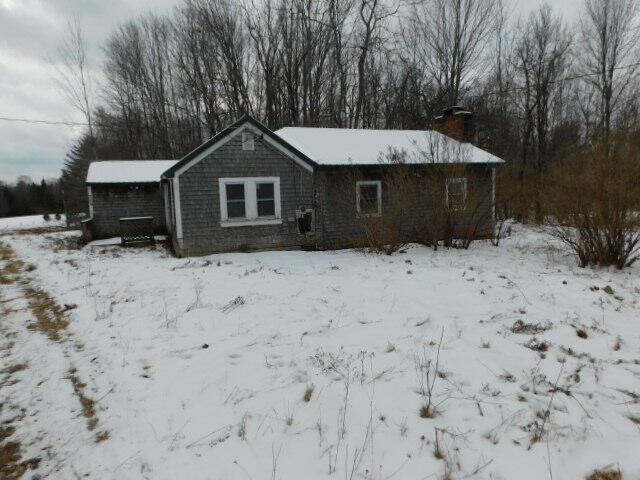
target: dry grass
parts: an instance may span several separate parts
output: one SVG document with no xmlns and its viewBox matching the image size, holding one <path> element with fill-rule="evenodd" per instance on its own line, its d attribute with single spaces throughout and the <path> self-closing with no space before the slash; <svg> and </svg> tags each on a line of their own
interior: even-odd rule
<svg viewBox="0 0 640 480">
<path fill-rule="evenodd" d="M 28 367 L 28 365 L 24 363 L 19 363 L 21 364 L 17 364 L 11 365 L 3 370 L 2 372 L 10 375 L 24 370 Z"/>
<path fill-rule="evenodd" d="M 85 418 L 87 418 L 87 428 L 91 431 L 95 430 L 98 424 L 98 419 L 96 413 L 96 404 L 94 400 L 85 395 L 86 384 L 80 381 L 79 377 L 76 375 L 77 371 L 73 368 L 69 370 L 69 380 L 71 381 L 74 391 L 80 402 L 82 409 L 82 413 Z"/>
<path fill-rule="evenodd" d="M 7 245 L 3 243 L 0 243 L 0 258 L 5 264 L 0 270 L 0 284 L 6 285 L 15 283 L 23 265 L 21 261 L 17 259 L 12 249 Z"/>
<path fill-rule="evenodd" d="M 36 318 L 36 322 L 29 325 L 29 329 L 41 332 L 46 335 L 53 341 L 61 341 L 63 332 L 67 328 L 68 324 L 64 311 L 53 299 L 48 293 L 36 287 L 26 284 L 25 287 L 25 296 L 28 300 L 30 308 Z"/>
<path fill-rule="evenodd" d="M 419 410 L 419 416 L 424 419 L 430 419 L 435 418 L 438 414 L 437 410 L 433 407 L 427 406 L 428 405 L 423 405 Z"/>
<path fill-rule="evenodd" d="M 588 480 L 622 480 L 622 473 L 618 470 L 596 470 L 585 479 Z"/>
<path fill-rule="evenodd" d="M 311 399 L 315 389 L 314 385 L 311 385 L 307 387 L 303 396 L 303 401 L 308 403 Z"/>
<path fill-rule="evenodd" d="M 15 429 L 11 425 L 0 427 L 0 478 L 3 480 L 19 480 L 28 470 L 37 468 L 40 462 L 40 458 L 33 458 L 22 461 L 21 444 L 16 441 L 10 441 L 9 438 L 15 433 Z"/>
<path fill-rule="evenodd" d="M 640 425 L 640 415 L 628 415 L 629 420 L 636 424 L 636 425 Z"/>
</svg>

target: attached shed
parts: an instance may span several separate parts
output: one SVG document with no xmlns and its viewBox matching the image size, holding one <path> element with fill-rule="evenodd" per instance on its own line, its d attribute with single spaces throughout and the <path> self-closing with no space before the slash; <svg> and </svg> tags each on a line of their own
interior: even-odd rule
<svg viewBox="0 0 640 480">
<path fill-rule="evenodd" d="M 100 161 L 94 162 L 90 165 L 86 181 L 89 201 L 90 226 L 91 238 L 95 239 L 116 237 L 120 235 L 120 219 L 135 217 L 153 217 L 153 230 L 157 234 L 166 234 L 165 205 L 160 188 L 160 178 L 163 172 L 173 166 L 177 162 L 173 160 L 121 160 L 117 161 Z"/>
</svg>

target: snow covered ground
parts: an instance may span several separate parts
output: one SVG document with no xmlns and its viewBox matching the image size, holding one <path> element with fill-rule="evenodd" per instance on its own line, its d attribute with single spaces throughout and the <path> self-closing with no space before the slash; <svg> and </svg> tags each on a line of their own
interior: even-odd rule
<svg viewBox="0 0 640 480">
<path fill-rule="evenodd" d="M 61 216 L 61 220 L 55 220 L 55 214 L 50 214 L 50 221 L 45 221 L 43 215 L 39 215 L 12 217 L 0 218 L 0 233 L 11 231 L 48 227 L 60 227 L 65 225 L 64 216 Z"/>
<path fill-rule="evenodd" d="M 176 260 L 161 246 L 152 249 L 94 245 L 78 250 L 60 248 L 73 233 L 59 232 L 40 236 L 9 234 L 0 237 L 25 264 L 25 277 L 51 294 L 71 322 L 59 342 L 25 328 L 33 319 L 16 285 L 0 285 L 5 319 L 1 323 L 14 344 L 4 350 L 3 363 L 29 365 L 13 375 L 18 382 L 3 389 L 7 402 L 28 412 L 15 429 L 25 457 L 40 457 L 37 472 L 50 479 L 332 479 L 583 479 L 596 468 L 619 468 L 626 480 L 640 477 L 640 270 L 637 266 L 624 272 L 581 269 L 537 230 L 517 226 L 499 249 L 480 241 L 469 250 L 434 251 L 417 245 L 391 257 L 351 251 L 238 253 Z M 83 395 L 95 401 L 98 427 L 89 432 L 69 370 L 84 384 Z M 97 432 L 108 432 L 108 439 L 97 442 Z M 11 410 L 3 409 L 0 421 L 12 416 Z"/>
</svg>

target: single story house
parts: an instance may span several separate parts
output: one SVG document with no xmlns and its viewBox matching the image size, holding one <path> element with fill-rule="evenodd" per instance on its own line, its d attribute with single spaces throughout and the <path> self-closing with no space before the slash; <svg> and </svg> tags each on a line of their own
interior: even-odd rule
<svg viewBox="0 0 640 480">
<path fill-rule="evenodd" d="M 152 215 L 158 231 L 165 230 L 176 254 L 180 256 L 200 255 L 226 251 L 305 248 L 314 249 L 343 248 L 359 244 L 365 235 L 360 219 L 385 216 L 392 195 L 389 178 L 400 163 L 421 168 L 462 168 L 441 187 L 447 203 L 456 202 L 463 211 L 466 198 L 473 193 L 483 198 L 484 210 L 492 213 L 478 220 L 476 211 L 462 212 L 467 220 L 478 222 L 477 236 L 490 236 L 494 230 L 495 170 L 503 161 L 472 144 L 473 128 L 471 114 L 458 107 L 451 107 L 437 121 L 437 130 L 413 131 L 291 127 L 272 131 L 250 116 L 244 116 L 178 161 L 95 162 L 91 166 L 87 182 L 90 199 L 93 237 L 115 235 L 119 216 Z M 410 213 L 412 222 L 428 222 L 433 211 L 428 204 L 422 210 Z"/>
</svg>

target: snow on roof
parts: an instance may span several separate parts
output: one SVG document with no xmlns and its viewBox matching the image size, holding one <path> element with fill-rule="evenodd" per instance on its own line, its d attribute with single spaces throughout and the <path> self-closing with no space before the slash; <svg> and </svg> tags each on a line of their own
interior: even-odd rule
<svg viewBox="0 0 640 480">
<path fill-rule="evenodd" d="M 433 130 L 384 130 L 290 127 L 286 127 L 274 132 L 281 138 L 306 155 L 312 160 L 321 165 L 371 165 L 386 163 L 386 157 L 392 151 L 404 154 L 405 161 L 409 163 L 504 163 L 501 159 L 471 144 L 462 143 Z"/>
<path fill-rule="evenodd" d="M 160 182 L 160 178 L 162 173 L 177 163 L 177 160 L 112 160 L 107 161 L 95 161 L 90 164 L 87 177 L 87 184 L 129 183 L 147 183 Z"/>
</svg>

